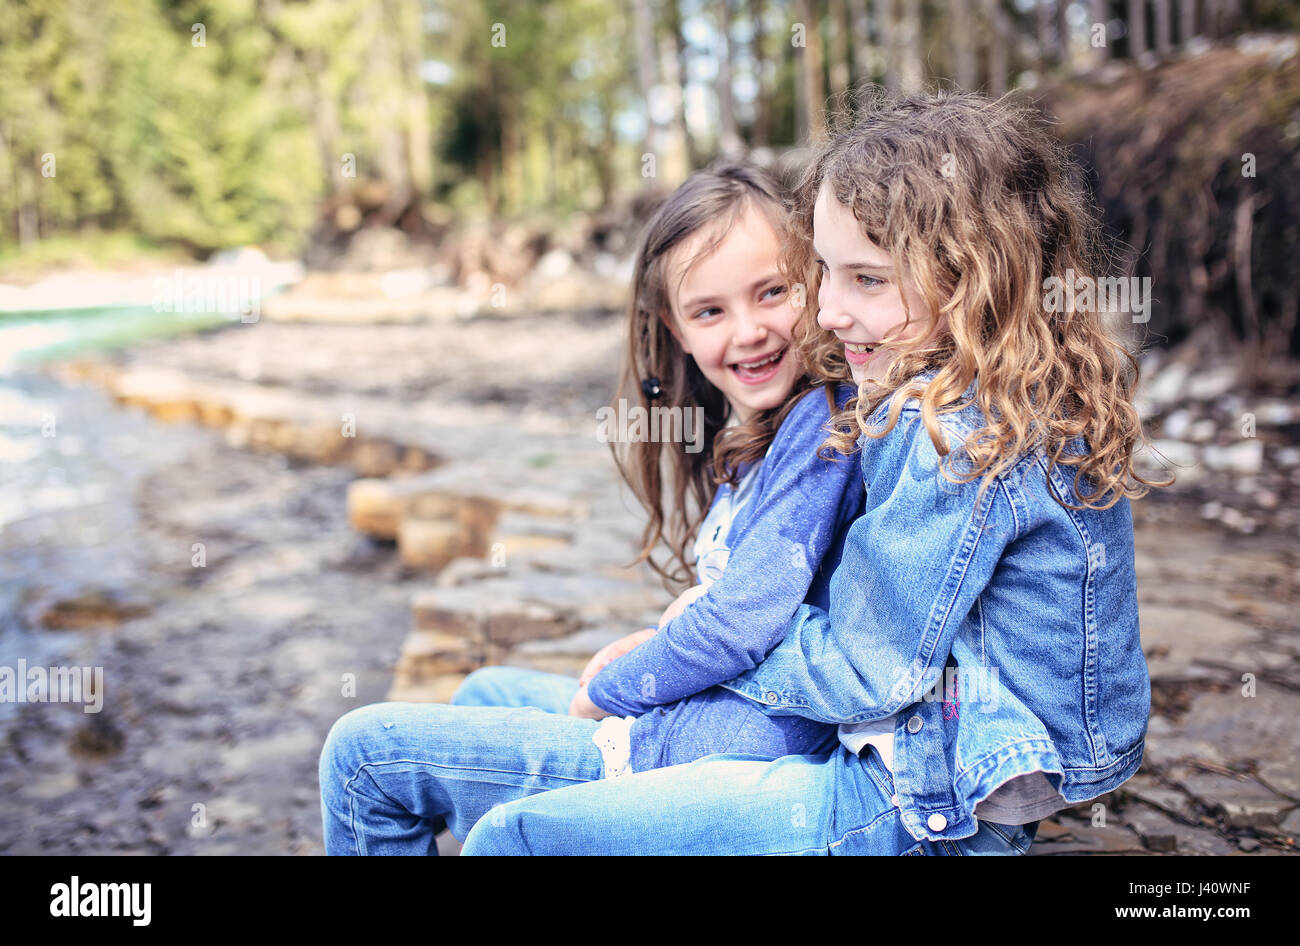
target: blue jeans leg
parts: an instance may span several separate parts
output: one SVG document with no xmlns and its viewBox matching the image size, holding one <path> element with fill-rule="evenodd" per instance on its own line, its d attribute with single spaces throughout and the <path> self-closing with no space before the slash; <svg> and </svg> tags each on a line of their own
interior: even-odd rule
<svg viewBox="0 0 1300 946">
<path fill-rule="evenodd" d="M 319 769 L 326 854 L 436 854 L 435 836 L 446 825 L 459 840 L 493 807 L 527 795 L 603 778 L 603 760 L 591 737 L 598 724 L 591 720 L 544 712 L 535 708 L 478 707 L 390 702 L 362 706 L 337 719 L 322 748 Z"/>
<path fill-rule="evenodd" d="M 955 850 L 913 839 L 902 825 L 899 810 L 893 803 L 893 779 L 874 752 L 860 759 L 842 748 L 827 756 L 789 756 L 773 761 L 742 755 L 715 755 L 695 762 L 632 775 L 621 779 L 577 785 L 507 803 L 470 830 L 462 855 L 581 854 L 616 855 L 873 855 L 985 853 L 959 841 Z M 990 829 L 979 845 L 994 848 L 1002 838 Z"/>
<path fill-rule="evenodd" d="M 452 705 L 473 706 L 523 707 L 528 706 L 563 715 L 567 713 L 572 700 L 578 689 L 578 678 L 527 669 L 504 666 L 488 666 L 475 671 L 464 680 L 451 699 Z"/>
</svg>

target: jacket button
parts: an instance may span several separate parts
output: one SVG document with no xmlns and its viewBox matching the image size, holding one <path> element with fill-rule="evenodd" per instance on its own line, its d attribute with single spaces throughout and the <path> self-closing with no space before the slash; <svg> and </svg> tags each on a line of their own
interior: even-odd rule
<svg viewBox="0 0 1300 946">
<path fill-rule="evenodd" d="M 912 734 L 919 732 L 923 726 L 923 719 L 918 715 L 913 715 L 908 721 L 906 725 L 907 731 Z"/>
<path fill-rule="evenodd" d="M 935 832 L 942 831 L 947 825 L 947 820 L 945 816 L 936 812 L 928 817 L 927 824 L 930 829 Z"/>
<path fill-rule="evenodd" d="M 779 701 L 779 696 L 776 691 L 768 691 L 766 694 L 766 699 L 769 704 L 775 705 Z"/>
<path fill-rule="evenodd" d="M 899 798 L 897 794 L 892 795 L 890 800 L 892 805 L 895 807 L 899 807 Z"/>
</svg>

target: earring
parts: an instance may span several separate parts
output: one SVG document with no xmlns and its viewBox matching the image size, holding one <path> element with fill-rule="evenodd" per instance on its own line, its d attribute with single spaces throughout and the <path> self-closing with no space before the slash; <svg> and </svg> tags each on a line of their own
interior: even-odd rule
<svg viewBox="0 0 1300 946">
<path fill-rule="evenodd" d="M 642 379 L 641 384 L 642 390 L 646 399 L 652 401 L 663 395 L 660 379 L 654 376 Z"/>
</svg>

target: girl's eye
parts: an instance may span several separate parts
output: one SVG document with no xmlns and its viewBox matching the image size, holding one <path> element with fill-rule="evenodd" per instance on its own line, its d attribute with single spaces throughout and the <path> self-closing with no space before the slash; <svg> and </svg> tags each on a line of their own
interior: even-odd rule
<svg viewBox="0 0 1300 946">
<path fill-rule="evenodd" d="M 829 271 L 827 265 L 822 259 L 818 259 L 814 261 L 822 273 Z"/>
<path fill-rule="evenodd" d="M 859 274 L 857 277 L 859 284 L 868 289 L 874 288 L 885 285 L 885 281 L 873 276 L 865 274 Z"/>
<path fill-rule="evenodd" d="M 783 285 L 777 285 L 769 288 L 762 293 L 760 299 L 776 298 L 785 293 L 787 288 Z"/>
<path fill-rule="evenodd" d="M 693 317 L 697 320 L 707 318 L 714 314 L 722 312 L 719 308 L 714 307 L 701 310 Z"/>
</svg>

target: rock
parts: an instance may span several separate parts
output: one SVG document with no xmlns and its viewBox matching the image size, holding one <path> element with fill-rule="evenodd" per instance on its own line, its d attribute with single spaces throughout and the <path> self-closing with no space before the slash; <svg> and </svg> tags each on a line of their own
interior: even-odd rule
<svg viewBox="0 0 1300 946">
<path fill-rule="evenodd" d="M 1280 827 L 1283 834 L 1292 837 L 1300 836 L 1300 806 L 1290 810 Z"/>
<path fill-rule="evenodd" d="M 1201 401 L 1211 401 L 1231 391 L 1238 383 L 1238 371 L 1235 365 L 1221 365 L 1198 373 L 1190 377 L 1186 382 L 1185 395 L 1191 399 Z"/>
<path fill-rule="evenodd" d="M 1247 533 L 1253 532 L 1256 526 L 1254 518 L 1247 516 L 1236 509 L 1230 507 L 1224 509 L 1219 518 L 1224 525 L 1236 531 Z"/>
<path fill-rule="evenodd" d="M 1272 459 L 1277 466 L 1283 469 L 1290 469 L 1300 465 L 1300 447 L 1282 447 L 1271 452 Z"/>
<path fill-rule="evenodd" d="M 58 630 L 78 630 L 117 626 L 123 622 L 148 613 L 147 607 L 123 601 L 115 592 L 103 590 L 90 590 L 75 597 L 57 601 L 42 613 L 39 620 L 42 628 Z"/>
<path fill-rule="evenodd" d="M 1191 372 L 1185 363 L 1178 361 L 1171 363 L 1152 378 L 1141 393 L 1157 410 L 1181 400 Z"/>
<path fill-rule="evenodd" d="M 1087 822 L 1082 822 L 1062 814 L 1058 825 L 1066 830 L 1055 837 L 1045 837 L 1039 833 L 1028 852 L 1033 855 L 1097 853 L 1102 854 L 1139 854 L 1144 852 L 1140 838 L 1136 831 L 1122 824 L 1110 823 L 1104 826 L 1093 826 Z M 1041 831 L 1046 822 L 1039 825 Z"/>
<path fill-rule="evenodd" d="M 1120 814 L 1119 818 L 1137 832 L 1148 850 L 1163 853 L 1171 853 L 1177 850 L 1180 825 L 1162 812 L 1140 805 L 1130 805 Z"/>
<path fill-rule="evenodd" d="M 555 248 L 545 253 L 539 260 L 534 270 L 534 274 L 544 280 L 553 280 L 567 275 L 574 267 L 573 255 L 563 248 Z"/>
<path fill-rule="evenodd" d="M 1165 438 L 1173 440 L 1184 440 L 1192 421 L 1191 413 L 1184 407 L 1173 412 L 1166 417 L 1161 427 L 1162 433 Z"/>
<path fill-rule="evenodd" d="M 1227 655 L 1248 651 L 1258 634 L 1248 624 L 1193 606 L 1186 607 L 1152 602 L 1142 602 L 1139 609 L 1141 638 L 1144 652 L 1148 653 L 1149 672 L 1154 681 L 1164 677 L 1181 678 L 1197 660 L 1220 661 Z"/>
<path fill-rule="evenodd" d="M 1202 418 L 1190 424 L 1187 430 L 1187 439 L 1195 443 L 1202 444 L 1211 442 L 1215 437 L 1220 425 L 1210 418 Z"/>
<path fill-rule="evenodd" d="M 1293 423 L 1300 419 L 1300 413 L 1295 406 L 1288 402 L 1278 399 L 1267 399 L 1259 402 L 1251 412 L 1255 417 L 1256 424 L 1262 426 L 1285 426 Z"/>
<path fill-rule="evenodd" d="M 355 481 L 348 486 L 346 502 L 349 523 L 354 530 L 379 538 L 395 539 L 399 528 L 404 501 L 395 489 L 392 481 L 386 479 L 364 478 Z"/>
<path fill-rule="evenodd" d="M 1232 828 L 1268 828 L 1280 826 L 1283 801 L 1274 797 L 1267 797 L 1258 802 L 1237 800 L 1220 802 L 1217 810 Z"/>
<path fill-rule="evenodd" d="M 350 454 L 350 464 L 362 477 L 378 477 L 392 472 L 399 462 L 399 446 L 386 440 L 370 439 L 363 439 L 356 442 Z"/>
<path fill-rule="evenodd" d="M 1135 465 L 1148 472 L 1163 473 L 1167 470 L 1171 470 L 1175 473 L 1178 483 L 1185 485 L 1200 479 L 1204 471 L 1200 464 L 1199 451 L 1197 447 L 1184 441 L 1161 439 L 1148 442 L 1134 456 Z"/>
<path fill-rule="evenodd" d="M 401 562 L 408 567 L 433 571 L 438 571 L 454 559 L 466 554 L 466 538 L 460 524 L 453 520 L 439 520 L 406 518 L 401 521 L 398 531 L 397 542 Z"/>
<path fill-rule="evenodd" d="M 1202 458 L 1206 467 L 1212 470 L 1221 470 L 1246 475 L 1258 474 L 1262 467 L 1264 449 L 1262 441 L 1252 438 L 1227 446 L 1208 445 L 1202 449 Z"/>
<path fill-rule="evenodd" d="M 439 589 L 417 593 L 412 602 L 414 624 L 417 629 L 445 632 L 506 647 L 531 639 L 560 637 L 577 630 L 577 609 L 558 600 L 546 601 L 521 594 L 520 586 L 507 578 L 479 586 Z"/>
</svg>

